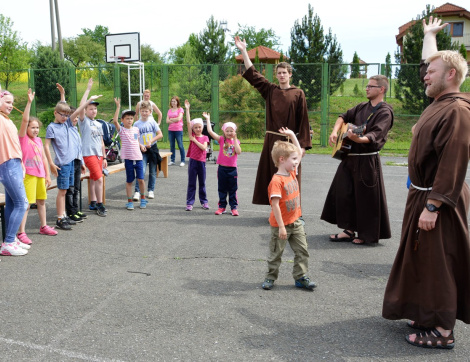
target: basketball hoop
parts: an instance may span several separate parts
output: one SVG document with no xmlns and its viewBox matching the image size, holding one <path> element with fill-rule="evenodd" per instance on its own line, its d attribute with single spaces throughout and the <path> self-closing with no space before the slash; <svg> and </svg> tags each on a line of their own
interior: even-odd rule
<svg viewBox="0 0 470 362">
<path fill-rule="evenodd" d="M 112 57 L 115 61 L 115 63 L 118 63 L 120 59 L 121 64 L 122 63 L 124 63 L 124 59 L 127 57 L 124 56 L 110 56 L 111 59 Z"/>
</svg>

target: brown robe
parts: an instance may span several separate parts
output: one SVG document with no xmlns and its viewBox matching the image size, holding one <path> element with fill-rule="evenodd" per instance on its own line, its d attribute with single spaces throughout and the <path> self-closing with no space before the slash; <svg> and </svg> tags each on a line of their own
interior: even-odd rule
<svg viewBox="0 0 470 362">
<path fill-rule="evenodd" d="M 469 325 L 470 321 L 470 246 L 467 219 L 470 197 L 470 192 L 465 180 L 470 154 L 470 104 L 459 98 L 466 98 L 470 103 L 470 93 L 449 93 L 435 101 L 425 109 L 416 126 L 409 154 L 409 174 L 412 184 L 424 188 L 432 187 L 432 191 L 422 191 L 411 186 L 408 195 L 403 222 L 401 240 L 385 292 L 382 314 L 384 318 L 394 320 L 406 318 L 415 321 L 421 325 L 429 328 L 439 326 L 448 330 L 453 329 L 457 318 Z M 435 228 L 430 231 L 418 230 L 418 220 L 428 199 L 443 201 L 442 207 L 437 219 Z"/>
<path fill-rule="evenodd" d="M 376 243 L 381 239 L 389 239 L 391 235 L 387 203 L 379 154 L 374 155 L 354 156 L 346 156 L 339 165 L 326 199 L 322 213 L 320 218 L 343 229 L 357 231 L 358 238 L 368 243 Z M 368 153 L 380 151 L 385 144 L 387 135 L 393 124 L 393 112 L 392 107 L 384 102 L 368 122 L 364 134 L 371 142 L 366 144 L 352 143 L 351 153 Z M 351 123 L 358 126 L 364 124 L 372 112 L 373 107 L 370 102 L 363 102 L 352 108 L 340 116 L 347 123 Z"/>
<path fill-rule="evenodd" d="M 310 131 L 306 101 L 304 91 L 293 86 L 287 89 L 282 89 L 277 85 L 270 82 L 252 66 L 246 70 L 243 76 L 251 85 L 259 91 L 261 95 L 266 101 L 266 130 L 278 133 L 281 127 L 287 127 L 295 132 L 301 147 L 307 150 L 312 148 L 310 135 Z M 272 160 L 271 151 L 275 141 L 280 140 L 286 140 L 285 137 L 272 134 L 266 133 L 258 167 L 252 202 L 254 204 L 269 205 L 269 201 L 267 189 L 272 177 L 278 171 Z M 299 187 L 301 178 L 301 168 L 299 167 L 298 177 Z"/>
</svg>

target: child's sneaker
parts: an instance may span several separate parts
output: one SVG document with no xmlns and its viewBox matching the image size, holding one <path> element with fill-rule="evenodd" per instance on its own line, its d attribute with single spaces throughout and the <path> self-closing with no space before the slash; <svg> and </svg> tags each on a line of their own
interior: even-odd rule
<svg viewBox="0 0 470 362">
<path fill-rule="evenodd" d="M 186 207 L 186 211 L 192 211 L 193 207 L 192 205 L 187 205 Z"/>
<path fill-rule="evenodd" d="M 140 209 L 145 209 L 147 206 L 148 201 L 145 199 L 141 199 L 140 202 Z"/>
<path fill-rule="evenodd" d="M 31 245 L 25 244 L 20 241 L 19 240 L 16 236 L 15 241 L 16 245 L 21 248 L 27 250 L 29 250 L 31 247 Z"/>
<path fill-rule="evenodd" d="M 185 166 L 185 162 L 181 162 L 180 165 L 180 167 L 184 167 Z"/>
<path fill-rule="evenodd" d="M 203 209 L 208 210 L 210 208 L 208 203 L 203 203 L 201 206 Z"/>
<path fill-rule="evenodd" d="M 59 229 L 66 230 L 71 230 L 72 228 L 72 227 L 65 218 L 60 218 L 62 219 L 57 219 L 56 224 L 56 225 Z"/>
<path fill-rule="evenodd" d="M 75 214 L 73 214 L 68 216 L 69 219 L 76 222 L 76 223 L 80 223 L 84 221 L 82 219 L 79 215 Z"/>
<path fill-rule="evenodd" d="M 134 206 L 133 202 L 128 202 L 126 205 L 126 209 L 129 210 L 134 210 Z"/>
<path fill-rule="evenodd" d="M 232 209 L 231 211 L 231 215 L 234 216 L 239 216 L 238 210 L 236 209 Z"/>
<path fill-rule="evenodd" d="M 107 216 L 107 209 L 103 206 L 105 205 L 99 205 L 101 206 L 97 207 L 97 211 L 96 212 L 98 216 L 105 217 Z"/>
<path fill-rule="evenodd" d="M 73 220 L 66 215 L 64 215 L 63 218 L 64 219 L 66 220 L 68 224 L 72 226 L 77 224 L 77 221 Z"/>
<path fill-rule="evenodd" d="M 39 231 L 40 234 L 52 236 L 57 235 L 58 233 L 54 228 L 47 225 L 46 225 L 42 227 L 41 227 Z"/>
<path fill-rule="evenodd" d="M 154 197 L 154 191 L 148 191 L 148 199 L 154 199 L 155 195 Z"/>
<path fill-rule="evenodd" d="M 265 280 L 262 285 L 262 288 L 266 290 L 271 290 L 273 288 L 274 284 L 274 280 L 270 279 L 265 279 Z"/>
<path fill-rule="evenodd" d="M 301 278 L 296 280 L 295 282 L 295 286 L 299 288 L 305 288 L 309 290 L 312 290 L 316 288 L 316 283 L 311 281 L 309 277 L 304 276 L 304 277 Z"/>
<path fill-rule="evenodd" d="M 95 211 L 97 210 L 97 206 L 96 201 L 92 201 L 89 206 L 89 210 Z"/>
<path fill-rule="evenodd" d="M 133 199 L 133 201 L 138 202 L 140 198 L 140 196 L 141 196 L 139 192 L 136 191 L 134 194 Z"/>
<path fill-rule="evenodd" d="M 219 210 L 215 211 L 215 215 L 219 215 L 224 214 L 226 213 L 226 209 L 224 208 L 219 208 L 217 209 Z"/>
<path fill-rule="evenodd" d="M 18 245 L 18 242 L 14 241 L 16 242 L 8 243 L 2 243 L 0 250 L 0 255 L 9 256 L 22 256 L 27 254 L 28 250 L 24 249 Z"/>
<path fill-rule="evenodd" d="M 87 217 L 88 216 L 84 213 L 80 211 L 79 211 L 75 214 L 77 215 L 83 219 L 86 219 Z"/>
<path fill-rule="evenodd" d="M 25 232 L 22 232 L 17 234 L 17 239 L 21 242 L 28 245 L 32 244 L 32 241 L 30 240 Z"/>
<path fill-rule="evenodd" d="M 175 165 L 175 162 L 171 161 L 167 164 L 170 166 Z"/>
</svg>

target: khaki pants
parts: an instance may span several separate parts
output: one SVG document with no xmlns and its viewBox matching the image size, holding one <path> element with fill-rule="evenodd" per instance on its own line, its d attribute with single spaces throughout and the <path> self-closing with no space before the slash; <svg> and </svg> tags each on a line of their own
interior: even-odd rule
<svg viewBox="0 0 470 362">
<path fill-rule="evenodd" d="M 309 256 L 305 230 L 302 224 L 298 219 L 293 224 L 286 225 L 287 239 L 283 240 L 279 238 L 279 227 L 271 227 L 270 255 L 268 261 L 268 272 L 266 275 L 266 279 L 277 280 L 283 252 L 288 241 L 295 255 L 294 259 L 293 274 L 294 281 L 304 276 L 308 271 L 308 258 Z"/>
</svg>

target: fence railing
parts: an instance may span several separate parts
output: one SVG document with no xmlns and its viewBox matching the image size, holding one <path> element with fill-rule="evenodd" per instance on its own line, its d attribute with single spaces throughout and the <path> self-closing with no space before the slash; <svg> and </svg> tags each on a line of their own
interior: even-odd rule
<svg viewBox="0 0 470 362">
<path fill-rule="evenodd" d="M 229 120 L 237 123 L 241 136 L 252 138 L 263 138 L 265 128 L 265 104 L 259 93 L 255 90 L 240 76 L 245 69 L 243 64 L 195 65 L 167 65 L 145 64 L 145 89 L 152 90 L 152 99 L 159 107 L 163 114 L 162 128 L 166 137 L 167 127 L 165 120 L 171 97 L 176 94 L 182 101 L 188 98 L 191 102 L 191 113 L 197 115 L 203 111 L 209 111 L 216 127 Z M 310 122 L 314 133 L 314 144 L 326 146 L 331 129 L 338 115 L 360 102 L 365 101 L 367 78 L 376 74 L 385 74 L 389 76 L 390 88 L 387 94 L 387 102 L 391 103 L 395 111 L 395 124 L 387 147 L 402 147 L 400 140 L 393 146 L 393 141 L 405 132 L 410 132 L 411 127 L 418 117 L 418 112 L 408 112 L 397 97 L 395 86 L 397 73 L 403 65 L 369 64 L 354 65 L 348 64 L 323 64 L 298 64 L 293 66 L 292 84 L 303 89 L 306 95 Z M 127 67 L 119 64 L 80 68 L 70 68 L 61 74 L 64 79 L 56 79 L 57 69 L 31 69 L 15 71 L 21 75 L 10 83 L 9 87 L 13 93 L 26 94 L 28 86 L 35 91 L 40 73 L 42 81 L 67 83 L 67 101 L 76 107 L 90 77 L 95 79 L 93 94 L 104 94 L 100 101 L 99 112 L 110 118 L 114 112 L 113 97 L 120 97 L 123 105 L 127 104 L 128 84 L 137 92 L 139 79 L 137 75 L 128 77 Z M 274 64 L 256 64 L 256 68 L 260 71 L 271 81 L 275 81 Z M 32 114 L 44 112 L 51 106 L 34 102 L 32 109 Z M 470 90 L 470 82 L 467 78 L 462 91 Z M 414 68 L 413 72 L 418 72 L 418 65 L 405 65 Z M 1 72 L 0 82 L 4 83 Z M 139 100 L 131 100 L 134 105 Z M 21 108 L 21 102 L 16 105 Z"/>
</svg>

